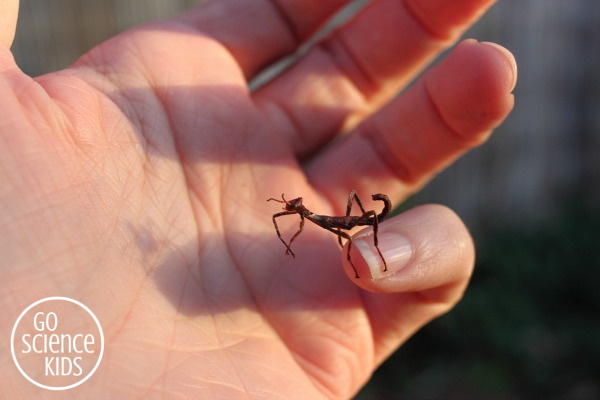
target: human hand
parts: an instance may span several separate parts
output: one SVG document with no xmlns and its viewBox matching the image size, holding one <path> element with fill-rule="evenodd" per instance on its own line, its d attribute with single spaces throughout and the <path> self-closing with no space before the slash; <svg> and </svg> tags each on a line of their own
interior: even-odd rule
<svg viewBox="0 0 600 400">
<path fill-rule="evenodd" d="M 12 321 L 34 300 L 55 295 L 76 298 L 93 310 L 102 325 L 106 341 L 105 357 L 92 379 L 66 393 L 76 397 L 222 397 L 347 398 L 357 391 L 385 358 L 422 325 L 453 307 L 466 287 L 473 266 L 473 247 L 468 232 L 451 210 L 435 205 L 416 208 L 381 224 L 378 238 L 392 274 L 373 280 L 366 262 L 369 240 L 356 239 L 352 258 L 362 277 L 357 280 L 331 234 L 309 225 L 295 243 L 296 259 L 287 256 L 273 229 L 271 215 L 280 209 L 265 199 L 285 193 L 290 198 L 302 196 L 312 212 L 342 216 L 349 191 L 354 188 L 365 199 L 377 192 L 387 193 L 395 204 L 410 194 L 467 149 L 482 142 L 510 111 L 517 67 L 509 53 L 496 46 L 466 40 L 444 61 L 424 74 L 410 89 L 383 107 L 384 103 L 462 33 L 493 2 L 488 0 L 375 2 L 306 55 L 294 67 L 253 93 L 246 83 L 269 64 L 293 50 L 345 1 L 307 2 L 212 1 L 172 20 L 142 26 L 120 35 L 95 48 L 66 70 L 31 79 L 18 70 L 9 51 L 16 21 L 16 0 L 1 3 L 0 93 L 0 257 L 0 308 L 4 321 Z M 24 380 L 3 350 L 2 391 L 26 398 L 40 390 Z M 2 329 L 4 347 L 9 342 L 11 323 Z M 347 131 L 348 135 L 324 148 L 333 138 Z"/>
</svg>

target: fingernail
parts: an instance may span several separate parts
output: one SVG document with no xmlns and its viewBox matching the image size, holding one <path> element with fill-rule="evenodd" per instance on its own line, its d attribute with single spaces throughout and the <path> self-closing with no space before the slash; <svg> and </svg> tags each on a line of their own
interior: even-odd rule
<svg viewBox="0 0 600 400">
<path fill-rule="evenodd" d="M 394 232 L 379 232 L 378 237 L 378 247 L 386 262 L 387 266 L 387 271 L 385 271 L 385 265 L 375 246 L 374 242 L 373 231 L 370 232 L 353 239 L 353 243 L 359 251 L 368 265 L 370 270 L 372 279 L 376 280 L 396 273 L 405 267 L 410 261 L 413 256 L 414 251 L 411 243 L 404 235 Z"/>
<path fill-rule="evenodd" d="M 498 44 L 491 42 L 481 42 L 482 44 L 493 47 L 498 50 L 502 52 L 505 56 L 506 60 L 508 61 L 511 66 L 512 78 L 510 86 L 510 92 L 512 93 L 516 87 L 517 79 L 517 64 L 514 56 L 509 50 L 502 46 Z"/>
</svg>

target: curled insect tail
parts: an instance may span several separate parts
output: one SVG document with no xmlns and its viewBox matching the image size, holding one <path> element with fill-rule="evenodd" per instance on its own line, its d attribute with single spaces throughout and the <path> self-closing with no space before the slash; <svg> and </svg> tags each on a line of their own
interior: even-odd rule
<svg viewBox="0 0 600 400">
<path fill-rule="evenodd" d="M 378 221 L 382 221 L 384 219 L 388 216 L 392 209 L 392 204 L 390 200 L 387 195 L 379 193 L 372 195 L 372 199 L 376 201 L 383 201 L 384 203 L 384 208 L 383 208 L 381 213 L 377 215 L 377 219 Z"/>
</svg>

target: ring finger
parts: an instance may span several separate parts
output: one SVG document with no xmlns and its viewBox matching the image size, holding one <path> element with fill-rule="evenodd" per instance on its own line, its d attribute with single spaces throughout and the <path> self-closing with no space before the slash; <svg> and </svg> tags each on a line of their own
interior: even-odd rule
<svg viewBox="0 0 600 400">
<path fill-rule="evenodd" d="M 406 196 L 420 187 L 437 172 L 470 148 L 484 141 L 492 130 L 502 121 L 513 107 L 512 91 L 516 81 L 516 64 L 509 52 L 496 45 L 467 40 L 460 44 L 447 59 L 420 78 L 411 88 L 361 124 L 351 133 L 319 155 L 305 167 L 310 182 L 334 204 L 346 197 L 349 189 L 368 194 L 383 192 L 397 200 Z"/>
</svg>

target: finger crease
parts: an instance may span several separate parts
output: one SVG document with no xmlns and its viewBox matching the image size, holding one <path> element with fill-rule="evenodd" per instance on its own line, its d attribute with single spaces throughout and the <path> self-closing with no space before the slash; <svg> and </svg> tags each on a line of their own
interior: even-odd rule
<svg viewBox="0 0 600 400">
<path fill-rule="evenodd" d="M 296 44 L 301 42 L 302 40 L 301 36 L 298 31 L 294 23 L 292 18 L 288 15 L 283 6 L 276 0 L 265 0 L 274 10 L 293 38 Z"/>
<path fill-rule="evenodd" d="M 359 131 L 361 136 L 367 140 L 369 146 L 375 154 L 375 158 L 381 162 L 385 168 L 389 171 L 391 175 L 397 177 L 400 181 L 411 184 L 417 182 L 418 178 L 413 170 L 409 167 L 409 163 L 404 161 L 399 157 L 393 157 L 386 147 L 385 143 L 382 143 L 385 136 L 376 132 L 376 128 L 365 129 L 366 124 L 363 124 Z"/>
<path fill-rule="evenodd" d="M 470 141 L 469 138 L 462 134 L 450 124 L 441 109 L 436 102 L 427 85 L 426 81 L 422 84 L 426 99 L 428 103 L 429 103 L 435 114 L 442 123 L 448 132 L 448 135 L 458 139 L 463 142 Z"/>
<path fill-rule="evenodd" d="M 377 93 L 381 88 L 377 81 L 371 76 L 359 61 L 343 38 L 338 34 L 335 43 L 331 40 L 326 41 L 321 43 L 320 46 L 329 57 L 336 68 L 342 72 L 352 84 L 356 88 L 361 88 L 358 92 L 368 101 L 366 93 Z M 343 63 L 342 60 L 345 56 L 349 61 L 348 63 Z M 350 64 L 353 68 L 348 68 Z M 367 88 L 370 90 L 365 90 Z"/>
<path fill-rule="evenodd" d="M 435 40 L 446 41 L 450 39 L 450 33 L 442 34 L 441 32 L 437 31 L 431 26 L 425 22 L 420 13 L 417 12 L 414 5 L 410 5 L 410 2 L 402 1 L 402 3 L 407 13 L 411 18 L 424 32 Z"/>
</svg>

